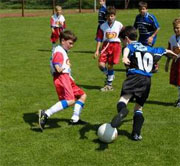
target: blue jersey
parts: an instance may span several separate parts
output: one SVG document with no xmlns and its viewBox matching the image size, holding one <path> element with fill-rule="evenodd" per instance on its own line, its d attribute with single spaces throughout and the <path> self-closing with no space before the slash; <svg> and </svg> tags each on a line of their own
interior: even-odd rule
<svg viewBox="0 0 180 166">
<path fill-rule="evenodd" d="M 159 27 L 159 25 L 155 16 L 151 14 L 147 13 L 143 16 L 140 15 L 140 14 L 136 16 L 135 22 L 134 23 L 134 27 L 139 30 L 139 42 L 140 42 L 145 45 L 148 45 L 147 40 Z M 153 40 L 152 45 L 153 46 L 156 40 L 156 36 L 157 37 L 156 35 Z"/>
<path fill-rule="evenodd" d="M 98 23 L 99 25 L 103 24 L 106 20 L 106 14 L 107 10 L 105 5 L 104 5 L 100 7 L 98 14 Z"/>
<path fill-rule="evenodd" d="M 152 76 L 152 72 L 151 74 L 153 68 L 153 64 L 160 60 L 160 59 L 162 56 L 162 55 L 166 54 L 166 50 L 165 49 L 160 47 L 156 48 L 151 47 L 149 46 L 145 46 L 143 45 L 139 42 L 133 42 L 126 47 L 128 47 L 130 51 L 128 57 L 130 61 L 130 64 L 127 75 L 128 74 L 139 74 L 144 75 L 150 77 Z"/>
</svg>

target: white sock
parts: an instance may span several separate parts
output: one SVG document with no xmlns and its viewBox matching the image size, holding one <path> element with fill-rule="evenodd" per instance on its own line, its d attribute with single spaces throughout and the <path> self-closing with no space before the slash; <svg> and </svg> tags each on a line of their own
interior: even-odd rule
<svg viewBox="0 0 180 166">
<path fill-rule="evenodd" d="M 56 46 L 56 43 L 52 43 L 52 51 L 53 53 Z"/>
<path fill-rule="evenodd" d="M 64 109 L 68 107 L 67 101 L 65 100 L 63 100 L 58 102 L 50 108 L 45 111 L 45 112 L 48 116 L 49 117 L 53 114 Z"/>
<path fill-rule="evenodd" d="M 74 109 L 73 116 L 70 118 L 74 121 L 72 122 L 77 122 L 79 119 L 79 117 L 81 113 L 81 111 L 84 105 L 85 104 L 80 101 L 76 101 L 75 106 L 74 104 Z"/>
</svg>

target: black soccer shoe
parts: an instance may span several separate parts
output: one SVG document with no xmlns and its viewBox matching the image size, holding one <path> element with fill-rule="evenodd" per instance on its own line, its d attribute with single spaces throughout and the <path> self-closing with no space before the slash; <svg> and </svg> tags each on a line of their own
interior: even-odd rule
<svg viewBox="0 0 180 166">
<path fill-rule="evenodd" d="M 71 119 L 70 118 L 69 125 L 84 125 L 88 123 L 80 119 L 76 122 L 75 122 Z"/>
<path fill-rule="evenodd" d="M 132 136 L 132 140 L 137 141 L 141 141 L 142 140 L 142 136 L 137 134 L 138 133 L 132 133 L 131 138 Z"/>
<path fill-rule="evenodd" d="M 41 130 L 43 131 L 44 128 L 46 123 L 47 123 L 48 117 L 44 110 L 39 110 L 39 125 Z"/>
</svg>

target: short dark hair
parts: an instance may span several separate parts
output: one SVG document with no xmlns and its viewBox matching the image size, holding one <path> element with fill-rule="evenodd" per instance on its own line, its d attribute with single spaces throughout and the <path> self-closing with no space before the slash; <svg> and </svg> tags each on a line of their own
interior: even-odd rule
<svg viewBox="0 0 180 166">
<path fill-rule="evenodd" d="M 127 37 L 131 40 L 135 41 L 137 38 L 137 31 L 135 27 L 131 26 L 127 26 L 121 31 L 120 36 L 122 39 L 126 39 L 124 38 Z"/>
<path fill-rule="evenodd" d="M 140 1 L 138 4 L 139 9 L 140 8 L 145 7 L 147 10 L 148 6 L 147 2 Z"/>
<path fill-rule="evenodd" d="M 62 39 L 67 40 L 73 40 L 71 41 L 76 42 L 77 38 L 74 33 L 69 30 L 66 30 L 60 33 L 60 41 L 61 43 Z"/>
<path fill-rule="evenodd" d="M 112 14 L 116 15 L 116 8 L 113 6 L 109 6 L 107 7 L 107 11 L 106 15 L 111 15 Z"/>
</svg>

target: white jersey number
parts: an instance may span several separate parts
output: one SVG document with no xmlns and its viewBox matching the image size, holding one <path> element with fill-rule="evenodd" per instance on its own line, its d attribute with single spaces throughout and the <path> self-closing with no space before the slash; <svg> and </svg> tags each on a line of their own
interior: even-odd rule
<svg viewBox="0 0 180 166">
<path fill-rule="evenodd" d="M 140 52 L 136 52 L 135 55 L 137 59 L 139 69 L 147 72 L 151 72 L 151 71 L 153 67 L 153 57 L 150 53 L 146 52 L 143 57 L 141 54 L 143 54 Z"/>
</svg>

